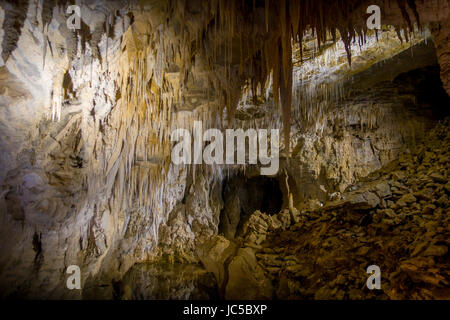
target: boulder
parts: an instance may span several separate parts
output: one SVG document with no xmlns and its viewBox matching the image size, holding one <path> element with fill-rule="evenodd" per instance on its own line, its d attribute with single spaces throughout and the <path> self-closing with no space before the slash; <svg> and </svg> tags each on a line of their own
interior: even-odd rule
<svg viewBox="0 0 450 320">
<path fill-rule="evenodd" d="M 228 267 L 229 278 L 225 290 L 225 299 L 230 300 L 242 299 L 245 300 L 252 300 L 271 299 L 273 295 L 273 288 L 270 280 L 266 276 L 262 268 L 258 264 L 253 249 L 249 248 L 240 248 L 237 253 L 237 254 L 231 261 Z"/>
<path fill-rule="evenodd" d="M 409 204 L 413 203 L 417 201 L 416 197 L 412 194 L 405 194 L 397 201 L 397 205 L 404 207 L 408 205 Z"/>
<path fill-rule="evenodd" d="M 219 288 L 223 287 L 225 285 L 226 273 L 225 269 L 228 261 L 235 255 L 237 248 L 236 244 L 228 240 L 222 236 L 217 235 L 205 242 L 198 248 L 197 253 L 199 259 L 207 271 L 212 272 L 216 278 Z"/>
</svg>

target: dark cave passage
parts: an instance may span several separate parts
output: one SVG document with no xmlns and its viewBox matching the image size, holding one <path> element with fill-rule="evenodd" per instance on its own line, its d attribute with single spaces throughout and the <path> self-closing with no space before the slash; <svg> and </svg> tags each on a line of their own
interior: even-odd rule
<svg viewBox="0 0 450 320">
<path fill-rule="evenodd" d="M 411 108 L 418 108 L 418 113 L 431 119 L 438 120 L 443 119 L 449 115 L 448 105 L 450 104 L 450 97 L 445 90 L 440 75 L 440 68 L 438 64 L 435 65 L 412 70 L 408 72 L 400 74 L 393 80 L 393 84 L 396 86 L 398 94 L 405 96 L 410 95 L 415 97 L 414 104 L 410 104 Z"/>
<path fill-rule="evenodd" d="M 281 210 L 283 194 L 282 194 L 279 183 L 277 179 L 260 176 L 251 179 L 247 182 L 250 199 L 251 201 L 253 196 L 255 196 L 255 206 L 262 212 L 272 215 L 277 213 Z"/>
<path fill-rule="evenodd" d="M 243 176 L 237 176 L 225 181 L 223 190 L 224 208 L 221 214 L 219 228 L 219 233 L 223 233 L 228 238 L 233 238 L 239 235 L 245 222 L 246 222 L 252 213 L 258 210 L 269 215 L 277 214 L 281 210 L 283 203 L 283 194 L 278 179 L 261 176 L 250 178 Z"/>
</svg>

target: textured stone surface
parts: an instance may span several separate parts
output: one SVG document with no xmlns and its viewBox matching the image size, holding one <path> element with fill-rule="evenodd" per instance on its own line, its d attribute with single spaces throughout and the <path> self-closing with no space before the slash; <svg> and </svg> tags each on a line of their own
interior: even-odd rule
<svg viewBox="0 0 450 320">
<path fill-rule="evenodd" d="M 409 80 L 417 75 L 395 78 L 402 73 L 435 64 L 421 37 L 411 44 L 425 47 L 414 52 L 415 60 L 398 54 L 411 46 L 391 37 L 366 47 L 354 60 L 355 82 L 367 84 L 336 104 L 339 109 L 297 109 L 293 113 L 309 110 L 309 127 L 293 123 L 292 136 L 294 155 L 290 161 L 284 161 L 278 179 L 283 182 L 285 169 L 289 177 L 287 186 L 280 181 L 284 194 L 284 206 L 288 207 L 289 193 L 293 195 L 289 208 L 267 218 L 263 213 L 240 220 L 243 233 L 235 232 L 236 223 L 221 241 L 237 251 L 217 261 L 209 254 L 224 249 L 216 243 L 201 253 L 198 249 L 217 237 L 223 203 L 222 188 L 225 177 L 243 172 L 234 169 L 175 166 L 170 164 L 170 144 L 166 139 L 171 127 L 191 127 L 193 120 L 202 117 L 214 126 L 220 121 L 209 112 L 218 106 L 204 61 L 196 57 L 191 76 L 182 84 L 181 66 L 166 62 L 181 36 L 163 22 L 165 1 L 151 1 L 147 12 L 126 6 L 127 1 L 81 1 L 83 25 L 78 35 L 67 29 L 64 7 L 42 6 L 42 1 L 1 2 L 0 16 L 2 49 L 0 63 L 0 222 L 0 296 L 43 298 L 206 298 L 215 294 L 195 291 L 198 285 L 205 282 L 215 291 L 213 280 L 194 263 L 200 262 L 216 276 L 221 297 L 239 298 L 242 289 L 248 298 L 271 298 L 274 291 L 254 254 L 266 239 L 266 232 L 284 229 L 301 218 L 294 206 L 308 200 L 320 207 L 332 194 L 339 199 L 348 186 L 397 157 L 399 151 L 420 137 L 431 122 L 429 102 L 414 94 L 419 87 Z M 433 22 L 432 32 L 443 83 L 448 93 L 448 21 L 444 19 L 448 6 L 436 13 L 436 0 L 420 3 L 424 23 Z M 385 180 L 363 192 L 355 191 L 350 202 L 364 204 L 365 209 L 386 204 L 386 215 L 394 216 L 396 207 L 409 208 L 412 199 L 384 199 L 391 193 L 404 192 L 404 185 L 386 187 Z M 421 178 L 429 186 L 413 193 L 416 200 L 428 202 L 419 209 L 428 216 L 447 202 L 445 195 L 430 204 L 436 184 L 448 191 L 448 176 L 435 172 Z M 250 119 L 261 119 L 261 127 L 281 127 L 279 117 L 272 123 L 273 93 L 269 92 L 264 107 L 244 103 L 237 115 L 239 126 Z M 66 268 L 74 263 L 82 269 L 82 292 L 65 289 Z M 401 268 L 424 277 L 428 260 L 421 265 L 408 261 Z M 344 51 L 338 44 L 338 74 L 349 72 Z M 446 255 L 442 243 L 427 247 L 426 256 Z M 137 91 L 149 93 L 145 99 L 155 98 L 151 115 Z M 273 274 L 280 270 L 279 259 L 269 256 L 265 256 Z M 395 6 L 386 21 L 394 25 L 403 18 Z M 148 290 L 130 285 L 134 281 L 153 284 Z M 204 25 L 192 23 L 188 27 L 192 34 L 199 31 Z M 289 288 L 291 280 L 282 278 L 279 290 Z M 234 242 L 236 234 L 243 237 L 244 248 Z M 137 262 L 152 262 L 151 267 L 139 265 L 127 272 Z M 161 263 L 186 263 L 172 269 Z M 376 77 L 377 81 L 369 82 L 364 71 Z M 409 176 L 399 169 L 398 180 Z M 321 100 L 313 96 L 310 106 Z M 161 39 L 170 39 L 164 49 Z M 196 10 L 191 10 L 189 18 L 195 18 Z M 402 66 L 393 68 L 389 61 Z M 302 272 L 294 264 L 293 271 Z M 303 80 L 296 79 L 299 88 Z"/>
<path fill-rule="evenodd" d="M 272 298 L 273 290 L 270 280 L 266 277 L 262 268 L 258 265 L 253 248 L 240 248 L 235 256 L 231 261 L 228 267 L 229 277 L 225 292 L 225 298 L 229 300 L 241 299 L 248 300 L 259 300 Z"/>
<path fill-rule="evenodd" d="M 432 29 L 433 40 L 434 40 L 436 47 L 437 55 L 441 71 L 441 78 L 444 87 L 450 96 L 450 44 L 450 19 L 448 16 L 447 18 L 437 23 L 433 24 Z"/>
<path fill-rule="evenodd" d="M 355 185 L 355 190 L 342 194 L 343 199 L 352 199 L 355 192 L 364 195 L 371 194 L 378 198 L 378 203 L 364 206 L 358 201 L 351 200 L 327 203 L 320 209 L 301 211 L 299 222 L 263 234 L 267 239 L 257 251 L 256 256 L 265 273 L 274 282 L 277 299 L 448 299 L 450 295 L 448 269 L 449 206 L 447 189 L 449 170 L 449 118 L 431 131 L 424 142 L 407 153 L 401 154 L 400 159 L 367 177 Z M 381 290 L 368 290 L 366 286 L 367 275 L 366 268 L 374 264 L 381 268 Z M 262 220 L 260 212 L 255 212 L 255 218 Z"/>
</svg>

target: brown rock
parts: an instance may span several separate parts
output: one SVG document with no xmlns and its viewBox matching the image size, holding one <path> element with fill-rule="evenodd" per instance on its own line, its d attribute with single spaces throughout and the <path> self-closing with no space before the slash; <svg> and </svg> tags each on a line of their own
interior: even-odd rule
<svg viewBox="0 0 450 320">
<path fill-rule="evenodd" d="M 409 194 L 405 194 L 397 201 L 397 205 L 398 205 L 402 207 L 408 206 L 407 205 L 417 201 L 417 199 L 413 196 L 415 195 Z"/>
<path fill-rule="evenodd" d="M 229 264 L 228 269 L 229 278 L 225 290 L 225 298 L 229 300 L 238 299 L 250 300 L 271 299 L 273 294 L 273 288 L 270 280 L 266 277 L 262 268 L 258 264 L 253 250 L 249 248 L 241 248 Z"/>
<path fill-rule="evenodd" d="M 430 204 L 423 207 L 422 212 L 424 214 L 433 214 L 435 209 L 436 209 L 436 206 L 432 204 Z"/>
<path fill-rule="evenodd" d="M 444 245 L 432 245 L 425 250 L 424 255 L 425 256 L 441 256 L 445 255 L 448 251 L 448 247 Z"/>
<path fill-rule="evenodd" d="M 213 273 L 219 285 L 219 288 L 225 285 L 225 269 L 226 261 L 230 259 L 236 253 L 237 249 L 236 245 L 232 242 L 221 236 L 216 235 L 212 238 L 201 245 L 198 250 L 197 254 L 199 258 L 206 270 Z"/>
<path fill-rule="evenodd" d="M 435 173 L 430 174 L 430 176 L 433 180 L 434 182 L 441 183 L 447 183 L 448 181 L 447 179 L 440 174 L 435 172 Z"/>
<path fill-rule="evenodd" d="M 386 181 L 382 181 L 375 186 L 375 192 L 380 198 L 384 198 L 390 195 L 391 194 L 391 190 L 389 185 Z"/>
</svg>

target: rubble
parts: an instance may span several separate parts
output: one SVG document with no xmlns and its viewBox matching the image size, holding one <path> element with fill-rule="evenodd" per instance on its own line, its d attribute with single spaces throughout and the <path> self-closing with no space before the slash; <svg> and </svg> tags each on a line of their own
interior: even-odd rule
<svg viewBox="0 0 450 320">
<path fill-rule="evenodd" d="M 449 184 L 448 180 L 450 161 L 450 120 L 446 119 L 432 130 L 424 143 L 417 146 L 415 151 L 402 154 L 399 160 L 372 174 L 341 195 L 341 200 L 331 201 L 322 207 L 296 212 L 296 223 L 291 218 L 288 208 L 273 216 L 256 211 L 246 223 L 243 243 L 243 247 L 256 246 L 256 259 L 274 286 L 274 295 L 279 299 L 450 299 L 450 265 L 448 247 L 450 241 L 449 212 Z M 369 290 L 366 286 L 368 275 L 365 268 L 375 264 L 381 268 L 381 290 Z"/>
</svg>

